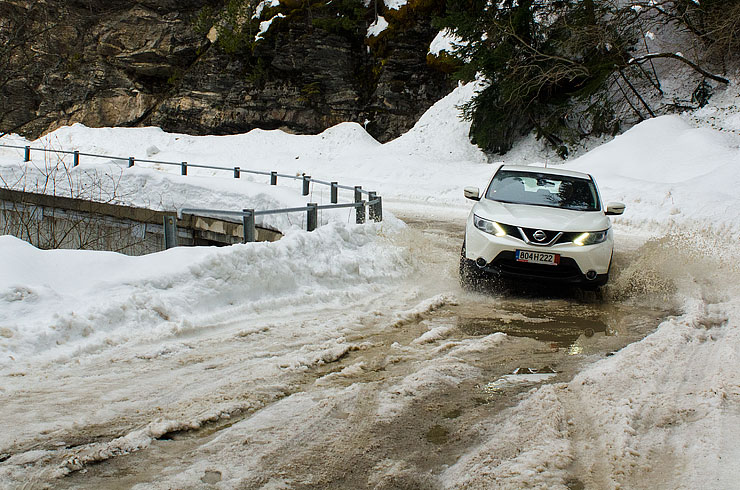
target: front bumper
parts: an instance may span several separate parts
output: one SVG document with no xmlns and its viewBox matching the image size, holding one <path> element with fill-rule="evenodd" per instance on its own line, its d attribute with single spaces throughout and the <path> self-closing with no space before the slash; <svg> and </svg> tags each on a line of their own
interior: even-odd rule
<svg viewBox="0 0 740 490">
<path fill-rule="evenodd" d="M 599 285 L 605 283 L 610 266 L 613 248 L 613 233 L 610 228 L 606 241 L 598 244 L 581 246 L 571 243 L 560 243 L 550 246 L 540 246 L 529 244 L 522 240 L 508 235 L 499 237 L 479 230 L 473 224 L 472 214 L 468 219 L 465 240 L 465 257 L 479 264 L 486 264 L 479 269 L 492 274 L 519 279 L 530 279 L 577 284 L 585 283 Z M 526 250 L 559 254 L 560 261 L 559 265 L 547 265 L 518 262 L 515 258 L 516 250 Z M 592 278 L 586 277 L 590 270 L 596 276 Z"/>
</svg>

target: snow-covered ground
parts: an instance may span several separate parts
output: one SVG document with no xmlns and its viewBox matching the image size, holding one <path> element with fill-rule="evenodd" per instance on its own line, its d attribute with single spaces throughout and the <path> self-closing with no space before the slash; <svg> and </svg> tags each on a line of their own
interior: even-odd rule
<svg viewBox="0 0 740 490">
<path fill-rule="evenodd" d="M 187 471 L 175 464 L 161 474 L 160 488 L 197 488 L 205 474 L 218 466 L 222 488 L 258 482 L 271 488 L 289 488 L 291 479 L 258 480 L 259 453 L 239 453 L 240 442 L 260 436 L 286 445 L 296 433 L 307 439 L 339 409 L 352 412 L 369 388 L 358 383 L 335 383 L 373 370 L 362 362 L 327 375 L 320 399 L 297 390 L 302 372 L 373 346 L 359 334 L 369 328 L 378 336 L 455 299 L 429 277 L 419 240 L 391 215 L 383 223 L 358 226 L 344 213 L 327 213 L 319 230 L 309 234 L 285 217 L 269 223 L 287 233 L 280 242 L 237 245 L 226 248 L 178 248 L 139 258 L 92 251 L 40 251 L 8 235 L 0 239 L 0 406 L 12 424 L 0 433 L 0 483 L 11 488 L 31 476 L 42 481 L 83 468 L 84 464 L 144 448 L 165 432 L 196 427 L 240 410 L 257 412 L 212 439 Z M 614 219 L 616 234 L 640 245 L 641 256 L 623 269 L 616 283 L 650 283 L 681 304 L 678 314 L 665 320 L 654 333 L 602 360 L 593 359 L 572 380 L 533 387 L 516 405 L 470 429 L 478 442 L 445 470 L 416 480 L 448 488 L 567 488 L 572 474 L 589 475 L 588 488 L 733 488 L 740 476 L 740 380 L 735 368 L 740 360 L 740 140 L 735 104 L 739 93 L 734 84 L 711 105 L 694 114 L 653 118 L 562 166 L 594 174 L 605 201 L 626 202 L 625 216 Z M 166 133 L 156 128 L 92 129 L 77 125 L 60 129 L 33 143 L 16 136 L 2 138 L 4 143 L 297 174 L 378 191 L 389 211 L 450 221 L 462 220 L 469 208 L 460 191 L 466 185 L 484 186 L 496 166 L 466 141 L 467 125 L 457 120 L 457 107 L 474 89 L 466 85 L 435 105 L 406 135 L 381 146 L 357 124 L 345 123 L 312 137 L 256 130 L 244 135 L 200 137 Z M 179 168 L 141 163 L 130 169 L 114 162 L 83 160 L 83 164 L 57 183 L 62 192 L 77 192 L 89 179 L 117 192 L 116 201 L 167 210 L 188 206 L 242 209 L 304 204 L 296 182 L 270 188 L 262 177 L 232 179 L 228 172 L 192 169 L 187 177 L 179 176 Z M 429 331 L 392 346 L 399 360 L 431 348 L 439 356 L 380 392 L 374 418 L 391 421 L 428 387 L 461 383 L 479 370 L 461 361 L 508 348 L 507 335 L 497 333 L 451 342 L 449 325 L 431 325 Z M 22 166 L 22 151 L 0 148 L 0 176 L 15 187 L 36 190 L 54 160 L 35 158 L 31 166 Z M 227 369 L 200 348 L 226 349 L 226 338 L 249 346 L 228 376 L 203 387 L 201 369 Z M 111 423 L 124 435 L 66 451 L 72 430 Z M 536 142 L 528 140 L 501 159 L 509 163 L 557 165 Z M 127 365 L 152 376 L 135 382 L 118 378 L 113 367 Z M 229 399 L 227 385 L 241 382 L 256 395 L 243 400 Z M 83 415 L 76 408 L 96 388 L 107 394 Z M 404 474 L 415 470 L 389 459 L 378 475 Z M 328 190 L 314 184 L 309 201 L 328 202 Z M 182 378 L 185 390 L 163 395 L 166 386 Z M 222 396 L 204 411 L 194 400 Z M 52 402 L 61 382 L 69 399 Z M 167 367 L 154 371 L 152 359 Z M 257 410 L 274 401 L 270 411 Z"/>
</svg>

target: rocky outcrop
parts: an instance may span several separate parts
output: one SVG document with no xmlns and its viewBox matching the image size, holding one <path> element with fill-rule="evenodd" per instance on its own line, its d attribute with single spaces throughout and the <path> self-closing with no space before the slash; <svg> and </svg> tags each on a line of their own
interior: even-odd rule
<svg viewBox="0 0 740 490">
<path fill-rule="evenodd" d="M 11 130 L 35 136 L 64 124 L 80 122 L 93 126 L 131 126 L 143 123 L 169 89 L 167 80 L 178 70 L 187 69 L 197 57 L 197 51 L 206 42 L 189 28 L 189 15 L 185 12 L 168 12 L 159 6 L 125 2 L 64 2 L 58 1 L 18 2 L 11 4 L 7 2 L 0 7 L 0 16 L 3 20 L 0 36 L 6 43 L 5 52 L 0 53 L 0 62 L 5 68 L 0 75 L 0 130 Z M 24 97 L 18 97 L 19 90 L 6 90 L 3 84 L 4 78 L 10 87 L 24 87 Z"/>
<path fill-rule="evenodd" d="M 359 121 L 380 141 L 386 141 L 409 129 L 427 108 L 452 88 L 445 74 L 426 65 L 427 47 L 437 31 L 431 27 L 431 18 L 445 2 L 410 2 L 405 12 L 394 11 L 398 21 L 377 37 L 366 39 L 366 31 L 375 14 L 359 0 L 342 0 L 343 9 L 350 3 L 352 19 L 344 18 L 333 2 L 283 2 L 269 13 L 280 16 L 256 43 L 253 32 L 226 50 L 202 24 L 203 11 L 220 12 L 226 3 L 222 0 L 149 1 L 57 0 L 16 0 L 0 4 L 0 39 L 7 47 L 0 51 L 0 131 L 14 131 L 34 137 L 63 125 L 80 122 L 90 126 L 122 126 L 157 125 L 166 130 L 195 134 L 234 134 L 257 128 L 279 128 L 298 133 L 317 133 L 342 121 Z M 218 27 L 219 17 L 214 14 L 212 23 Z"/>
</svg>

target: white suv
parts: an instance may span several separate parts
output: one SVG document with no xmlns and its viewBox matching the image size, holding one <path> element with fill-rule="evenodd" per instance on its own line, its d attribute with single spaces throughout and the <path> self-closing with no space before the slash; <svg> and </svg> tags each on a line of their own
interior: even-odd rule
<svg viewBox="0 0 740 490">
<path fill-rule="evenodd" d="M 552 281 L 583 286 L 595 289 L 607 283 L 613 252 L 613 233 L 608 215 L 622 214 L 625 207 L 623 203 L 609 203 L 604 210 L 595 181 L 590 175 L 579 172 L 538 167 L 503 165 L 495 172 L 484 195 L 476 187 L 467 187 L 464 191 L 467 198 L 477 201 L 469 215 L 461 254 L 460 269 L 461 282 L 465 286 L 472 286 L 487 275 L 539 281 Z"/>
</svg>

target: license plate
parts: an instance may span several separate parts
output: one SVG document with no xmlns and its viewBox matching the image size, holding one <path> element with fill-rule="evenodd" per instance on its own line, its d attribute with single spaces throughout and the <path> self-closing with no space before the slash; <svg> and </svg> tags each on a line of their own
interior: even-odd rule
<svg viewBox="0 0 740 490">
<path fill-rule="evenodd" d="M 516 260 L 520 262 L 549 265 L 558 265 L 560 260 L 560 255 L 558 254 L 540 252 L 521 250 L 516 250 Z"/>
</svg>

